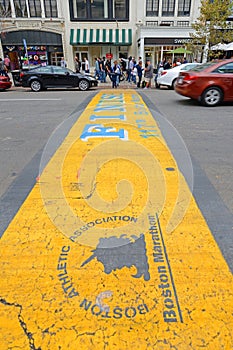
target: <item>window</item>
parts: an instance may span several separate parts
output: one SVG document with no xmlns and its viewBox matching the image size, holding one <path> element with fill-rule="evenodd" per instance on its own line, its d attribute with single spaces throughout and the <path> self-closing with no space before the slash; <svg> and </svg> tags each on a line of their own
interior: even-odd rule
<svg viewBox="0 0 233 350">
<path fill-rule="evenodd" d="M 14 0 L 14 5 L 15 9 L 16 17 L 41 17 L 41 2 L 43 1 L 44 3 L 45 13 L 45 17 L 51 18 L 54 17 L 58 17 L 57 2 L 57 0 L 18 0 Z M 8 1 L 0 0 L 0 12 L 1 10 L 1 3 L 10 3 L 10 0 Z"/>
<path fill-rule="evenodd" d="M 60 66 L 56 66 L 54 67 L 53 68 L 53 73 L 58 74 L 67 74 L 67 72 L 71 74 L 73 72 L 67 68 L 59 67 Z"/>
<path fill-rule="evenodd" d="M 120 19 L 126 18 L 127 14 L 126 9 L 126 1 L 124 0 L 113 0 L 113 18 Z"/>
<path fill-rule="evenodd" d="M 161 21 L 160 26 L 173 26 L 174 25 L 174 21 Z"/>
<path fill-rule="evenodd" d="M 158 26 L 158 21 L 146 21 L 146 26 L 152 27 L 157 26 Z"/>
<path fill-rule="evenodd" d="M 45 16 L 45 17 L 49 18 L 53 18 L 58 17 L 57 4 L 57 0 L 44 0 Z"/>
<path fill-rule="evenodd" d="M 146 16 L 158 16 L 159 12 L 159 0 L 147 0 L 146 3 Z"/>
<path fill-rule="evenodd" d="M 175 0 L 163 0 L 162 3 L 162 16 L 174 16 L 175 2 Z"/>
<path fill-rule="evenodd" d="M 18 1 L 14 1 L 14 2 L 16 17 L 28 17 L 28 10 L 26 2 L 26 0 L 16 0 Z"/>
<path fill-rule="evenodd" d="M 178 5 L 178 16 L 190 16 L 190 10 L 191 4 L 191 0 L 179 0 Z"/>
<path fill-rule="evenodd" d="M 213 73 L 231 74 L 233 74 L 233 63 L 229 63 L 224 65 L 223 65 L 219 67 L 215 70 L 214 69 Z"/>
<path fill-rule="evenodd" d="M 47 66 L 42 66 L 44 67 L 41 67 L 34 70 L 40 73 L 46 73 L 51 74 L 52 72 L 51 67 Z"/>
<path fill-rule="evenodd" d="M 10 0 L 0 0 L 0 17 L 4 18 L 9 17 L 11 17 L 11 9 Z"/>
<path fill-rule="evenodd" d="M 87 6 L 86 1 L 80 0 L 76 0 L 78 1 L 73 1 L 72 5 L 70 6 L 73 6 L 73 16 L 76 18 L 87 18 Z"/>
<path fill-rule="evenodd" d="M 189 25 L 189 21 L 177 21 L 177 26 L 184 27 L 188 27 Z"/>
<path fill-rule="evenodd" d="M 30 0 L 29 2 L 28 0 L 30 15 L 30 17 L 41 17 L 41 1 L 39 0 Z"/>
<path fill-rule="evenodd" d="M 88 21 L 86 20 L 100 21 L 105 20 L 116 21 L 114 20 L 123 21 L 129 21 L 129 0 L 70 0 L 70 12 L 71 20 Z"/>
</svg>

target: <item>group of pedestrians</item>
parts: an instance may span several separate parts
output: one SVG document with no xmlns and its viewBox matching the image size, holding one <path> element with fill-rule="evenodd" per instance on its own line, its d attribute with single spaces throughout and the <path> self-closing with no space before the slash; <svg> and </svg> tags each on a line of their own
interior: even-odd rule
<svg viewBox="0 0 233 350">
<path fill-rule="evenodd" d="M 143 67 L 142 59 L 143 58 L 139 57 L 137 62 L 131 55 L 128 59 L 121 58 L 118 60 L 114 60 L 112 64 L 110 60 L 105 60 L 105 57 L 101 58 L 95 58 L 95 65 L 94 74 L 95 78 L 100 80 L 102 82 L 106 82 L 106 78 L 108 75 L 112 83 L 112 88 L 116 88 L 119 87 L 121 81 L 125 79 L 126 82 L 135 84 L 138 88 L 142 87 L 147 88 L 151 88 L 151 82 L 153 78 L 153 66 L 148 58 L 146 62 L 145 67 Z"/>
<path fill-rule="evenodd" d="M 135 58 L 130 56 L 128 59 L 121 58 L 112 62 L 104 57 L 95 57 L 94 73 L 94 77 L 102 83 L 106 83 L 107 75 L 112 82 L 112 88 L 118 88 L 121 80 L 124 80 L 123 76 L 125 76 L 126 82 L 135 84 L 138 89 L 142 87 L 146 89 L 151 87 L 151 82 L 153 78 L 153 67 L 150 60 L 148 58 L 143 68 L 142 58 L 140 56 L 136 62 Z M 78 73 L 84 70 L 85 74 L 90 74 L 90 65 L 87 57 L 84 57 L 84 62 L 81 63 L 78 57 L 76 55 L 74 58 L 75 71 Z M 67 63 L 62 56 L 60 63 L 62 67 L 67 67 Z"/>
<path fill-rule="evenodd" d="M 143 66 L 142 59 L 143 58 L 139 57 L 137 63 L 135 59 L 135 58 L 130 56 L 127 61 L 127 69 L 126 67 L 127 79 L 126 77 L 127 82 L 131 83 L 131 82 L 137 85 L 137 88 L 141 88 L 142 86 L 145 90 L 151 87 L 151 82 L 153 78 L 153 67 L 149 58 L 146 59 L 146 62 L 144 68 Z"/>
</svg>

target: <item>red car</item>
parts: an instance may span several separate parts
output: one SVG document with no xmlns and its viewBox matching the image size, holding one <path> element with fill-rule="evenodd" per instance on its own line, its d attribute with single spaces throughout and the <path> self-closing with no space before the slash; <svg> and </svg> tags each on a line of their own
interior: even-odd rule
<svg viewBox="0 0 233 350">
<path fill-rule="evenodd" d="M 12 82 L 11 82 L 9 77 L 3 76 L 0 75 L 0 90 L 4 90 L 8 89 L 12 86 Z"/>
<path fill-rule="evenodd" d="M 226 60 L 208 62 L 200 65 L 187 72 L 181 72 L 177 80 L 177 83 L 175 87 L 175 91 L 179 94 L 199 101 L 203 105 L 212 107 L 217 105 L 223 102 L 229 101 L 233 101 L 233 59 L 224 59 Z"/>
</svg>

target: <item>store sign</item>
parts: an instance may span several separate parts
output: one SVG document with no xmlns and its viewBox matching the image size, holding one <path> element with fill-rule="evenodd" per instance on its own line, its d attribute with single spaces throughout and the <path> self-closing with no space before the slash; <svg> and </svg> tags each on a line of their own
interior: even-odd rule
<svg viewBox="0 0 233 350">
<path fill-rule="evenodd" d="M 174 44 L 185 44 L 193 42 L 192 41 L 192 39 L 188 38 L 184 39 L 180 38 L 182 39 L 177 38 L 175 39 L 174 40 Z"/>
<path fill-rule="evenodd" d="M 40 51 L 38 50 L 44 51 L 46 50 L 46 46 L 29 46 L 27 45 L 26 47 L 28 51 Z M 25 46 L 18 46 L 18 50 L 20 51 L 24 51 L 25 50 Z"/>
<path fill-rule="evenodd" d="M 106 53 L 106 59 L 112 59 L 113 58 L 113 54 L 111 53 Z"/>
<path fill-rule="evenodd" d="M 145 38 L 144 40 L 144 44 L 147 45 L 179 45 L 186 44 L 192 42 L 192 39 L 190 38 L 158 38 L 154 37 L 152 38 Z"/>
</svg>

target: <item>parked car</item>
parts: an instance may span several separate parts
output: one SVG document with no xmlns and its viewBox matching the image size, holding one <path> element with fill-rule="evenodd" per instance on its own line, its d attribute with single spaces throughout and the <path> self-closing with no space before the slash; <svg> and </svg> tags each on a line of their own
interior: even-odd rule
<svg viewBox="0 0 233 350">
<path fill-rule="evenodd" d="M 38 91 L 47 89 L 48 88 L 63 88 L 78 87 L 80 90 L 85 91 L 94 86 L 98 86 L 98 81 L 93 77 L 89 75 L 84 75 L 80 73 L 76 73 L 67 68 L 65 68 L 58 66 L 47 65 L 34 68 L 27 71 L 21 71 L 20 76 L 20 80 L 23 87 L 30 87 L 32 91 L 38 92 Z"/>
<path fill-rule="evenodd" d="M 161 70 L 160 73 L 157 78 L 156 83 L 156 87 L 160 88 L 160 86 L 167 86 L 171 89 L 173 89 L 180 71 L 187 71 L 193 68 L 199 64 L 200 63 L 193 62 L 195 63 L 185 63 L 170 69 L 166 70 Z"/>
<path fill-rule="evenodd" d="M 0 76 L 0 90 L 5 90 L 11 88 L 12 84 L 12 82 L 11 82 L 9 77 L 7 76 Z"/>
<path fill-rule="evenodd" d="M 199 101 L 202 105 L 207 106 L 215 106 L 219 104 L 224 101 L 233 101 L 233 59 L 224 59 L 226 60 L 208 62 L 194 68 L 190 71 L 186 72 L 181 72 L 177 80 L 177 84 L 175 86 L 175 91 L 179 94 Z"/>
</svg>

